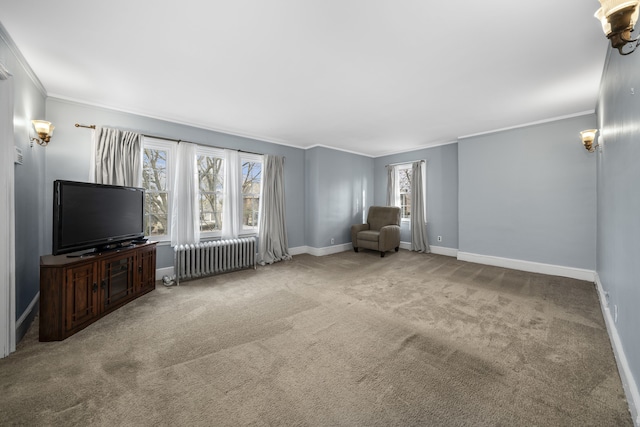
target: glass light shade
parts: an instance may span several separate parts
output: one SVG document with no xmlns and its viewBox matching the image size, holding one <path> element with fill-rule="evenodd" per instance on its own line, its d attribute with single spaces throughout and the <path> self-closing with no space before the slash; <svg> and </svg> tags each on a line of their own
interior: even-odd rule
<svg viewBox="0 0 640 427">
<path fill-rule="evenodd" d="M 611 26 L 606 17 L 603 8 L 599 8 L 596 12 L 594 16 L 599 20 L 600 20 L 602 27 L 603 31 L 607 37 L 611 32 Z"/>
<path fill-rule="evenodd" d="M 51 123 L 51 122 L 40 120 L 32 120 L 32 123 L 36 133 L 42 137 L 44 135 L 51 136 L 55 127 Z"/>
<path fill-rule="evenodd" d="M 585 141 L 592 141 L 595 139 L 596 133 L 599 131 L 596 129 L 589 129 L 580 132 L 582 140 Z"/>
<path fill-rule="evenodd" d="M 603 28 L 603 31 L 608 37 L 611 33 L 611 22 L 609 19 L 612 15 L 627 8 L 633 7 L 634 11 L 630 20 L 630 25 L 633 29 L 640 13 L 640 0 L 599 0 L 602 7 L 596 11 L 594 16 L 600 21 Z"/>
<path fill-rule="evenodd" d="M 635 25 L 638 21 L 638 18 L 640 14 L 640 2 L 639 0 L 636 4 L 634 12 L 632 15 L 631 20 L 631 26 L 635 27 Z"/>
</svg>

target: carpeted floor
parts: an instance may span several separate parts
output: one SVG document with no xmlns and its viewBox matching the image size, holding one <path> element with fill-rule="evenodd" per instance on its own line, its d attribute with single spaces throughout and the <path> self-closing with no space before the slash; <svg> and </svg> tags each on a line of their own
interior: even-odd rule
<svg viewBox="0 0 640 427">
<path fill-rule="evenodd" d="M 13 355 L 0 361 L 0 425 L 139 425 L 454 426 L 623 426 L 632 424 L 593 283 L 459 262 L 453 258 L 400 251 L 381 258 L 373 251 L 317 257 L 301 255 L 288 262 L 184 283 L 179 287 L 166 288 L 159 284 L 156 290 L 125 306 L 63 342 L 39 343 L 35 324 Z"/>
</svg>

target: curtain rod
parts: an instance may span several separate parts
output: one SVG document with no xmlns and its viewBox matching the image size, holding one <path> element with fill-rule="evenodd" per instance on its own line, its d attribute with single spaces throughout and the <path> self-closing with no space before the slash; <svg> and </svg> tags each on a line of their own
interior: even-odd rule
<svg viewBox="0 0 640 427">
<path fill-rule="evenodd" d="M 184 140 L 170 138 L 152 135 L 146 134 L 141 134 L 145 137 L 160 139 L 177 142 L 177 143 L 184 142 L 190 143 L 202 146 L 207 147 L 222 149 L 229 149 L 231 148 L 214 146 L 203 144 L 197 143 Z M 75 128 L 85 128 L 96 129 L 96 125 L 86 125 L 75 123 Z M 237 151 L 243 153 L 258 155 L 264 155 L 263 153 L 259 153 L 243 150 L 238 149 L 234 151 Z M 230 149 L 233 150 L 235 149 Z"/>
<path fill-rule="evenodd" d="M 413 160 L 415 161 L 411 161 L 403 162 L 393 163 L 385 165 L 385 167 L 401 165 L 410 164 L 417 161 L 424 163 L 426 163 L 426 160 Z"/>
</svg>

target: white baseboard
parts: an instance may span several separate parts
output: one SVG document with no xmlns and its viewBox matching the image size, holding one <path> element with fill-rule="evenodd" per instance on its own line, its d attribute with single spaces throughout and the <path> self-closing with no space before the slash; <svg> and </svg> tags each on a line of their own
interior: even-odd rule
<svg viewBox="0 0 640 427">
<path fill-rule="evenodd" d="M 314 256 L 323 256 L 342 252 L 349 251 L 353 249 L 352 243 L 345 243 L 347 244 L 332 245 L 332 246 L 320 248 L 308 247 L 308 253 Z"/>
<path fill-rule="evenodd" d="M 618 369 L 629 405 L 629 409 L 635 426 L 640 426 L 640 393 L 637 384 L 634 379 L 631 368 L 625 355 L 621 340 L 617 330 L 615 322 L 609 306 L 607 293 L 604 290 L 598 274 L 596 272 L 595 276 L 597 289 L 601 307 L 608 333 L 617 363 Z"/>
<path fill-rule="evenodd" d="M 309 254 L 315 256 L 323 256 L 342 252 L 349 251 L 353 249 L 352 243 L 346 243 L 344 244 L 332 245 L 332 246 L 320 248 L 316 248 L 308 246 L 302 246 L 291 248 L 289 248 L 289 254 L 293 256 L 298 255 L 305 254 Z"/>
<path fill-rule="evenodd" d="M 32 311 L 34 307 L 38 302 L 40 297 L 40 292 L 38 292 L 34 297 L 27 308 L 22 314 L 16 321 L 15 326 L 16 330 L 20 330 L 19 329 L 24 321 L 25 321 Z"/>
<path fill-rule="evenodd" d="M 449 256 L 453 257 L 457 257 L 458 251 L 457 249 L 437 246 L 429 245 L 430 252 L 434 254 Z M 411 242 L 404 242 L 400 241 L 400 249 L 411 250 Z"/>
<path fill-rule="evenodd" d="M 321 248 L 315 248 L 306 246 L 304 247 L 290 248 L 289 251 L 291 255 L 306 253 L 316 256 L 322 256 L 352 250 L 353 248 L 351 243 L 344 244 Z M 434 246 L 430 246 L 431 253 L 455 257 L 457 256 L 458 250 L 450 248 Z M 407 242 L 400 242 L 400 249 L 411 250 L 411 243 Z"/>
<path fill-rule="evenodd" d="M 289 248 L 289 254 L 293 256 L 298 255 L 305 254 L 309 253 L 309 247 L 307 246 L 301 246 L 297 247 Z"/>
<path fill-rule="evenodd" d="M 595 282 L 595 271 L 570 267 L 519 260 L 464 252 L 459 251 L 457 255 L 458 260 L 500 267 L 513 269 L 530 272 L 571 278 L 593 282 Z"/>
<path fill-rule="evenodd" d="M 430 251 L 435 254 L 453 257 L 457 257 L 458 255 L 458 249 L 445 247 L 436 246 L 430 245 Z"/>
</svg>

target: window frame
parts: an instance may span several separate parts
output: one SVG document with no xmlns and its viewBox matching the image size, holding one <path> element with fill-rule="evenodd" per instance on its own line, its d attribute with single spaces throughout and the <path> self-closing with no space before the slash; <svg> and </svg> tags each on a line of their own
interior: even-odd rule
<svg viewBox="0 0 640 427">
<path fill-rule="evenodd" d="M 395 177 L 397 185 L 396 202 L 396 206 L 400 207 L 401 211 L 401 222 L 410 222 L 411 218 L 410 216 L 411 210 L 410 200 L 413 189 L 413 184 L 411 180 L 411 174 L 409 176 L 410 192 L 401 192 L 400 185 L 400 176 L 401 170 L 408 170 L 411 172 L 412 168 L 412 163 L 407 163 L 405 164 L 401 164 L 396 166 L 395 171 L 396 176 Z M 405 217 L 402 202 L 402 195 L 404 194 L 408 195 L 409 199 L 409 204 L 405 204 L 404 206 L 409 208 L 409 215 Z"/>
<path fill-rule="evenodd" d="M 240 231 L 240 235 L 244 236 L 251 235 L 258 235 L 259 231 L 260 218 L 262 210 L 263 183 L 264 179 L 264 156 L 257 154 L 240 152 L 240 168 L 246 162 L 261 163 L 260 184 L 258 195 L 259 200 L 258 207 L 258 214 L 257 223 L 254 227 L 245 226 L 244 221 L 244 205 L 241 215 L 242 228 Z M 239 195 L 244 202 L 244 193 L 241 188 L 238 188 Z M 246 193 L 247 194 L 256 194 L 254 193 Z"/>
<path fill-rule="evenodd" d="M 226 183 L 224 180 L 226 164 L 225 154 L 223 149 L 201 145 L 198 145 L 196 149 L 196 157 L 194 161 L 196 164 L 196 173 L 199 178 L 198 161 L 198 157 L 202 156 L 218 158 L 222 160 L 222 174 L 223 178 L 222 197 L 222 203 L 225 204 Z M 209 231 L 202 231 L 200 228 L 200 201 L 201 193 L 200 184 L 198 181 L 198 226 L 200 230 L 200 240 L 205 240 L 210 239 L 221 238 L 222 234 L 222 226 L 219 230 Z M 223 217 L 221 221 L 225 221 Z M 223 214 L 221 211 L 221 218 Z"/>
<path fill-rule="evenodd" d="M 172 141 L 149 137 L 143 137 L 142 169 L 144 175 L 144 151 L 148 149 L 160 151 L 166 151 L 167 155 L 166 162 L 166 170 L 167 175 L 166 179 L 167 207 L 167 226 L 164 234 L 160 235 L 146 235 L 147 229 L 145 229 L 145 237 L 161 242 L 166 241 L 171 241 L 172 224 L 173 220 L 172 218 L 173 214 L 172 210 L 174 193 L 173 189 L 175 168 L 176 150 L 176 143 Z M 152 193 L 161 193 L 160 191 L 156 191 L 143 187 L 145 190 L 145 194 Z M 148 215 L 147 208 L 145 199 L 145 206 L 144 213 L 146 221 Z M 144 186 L 144 176 L 142 183 Z"/>
</svg>

